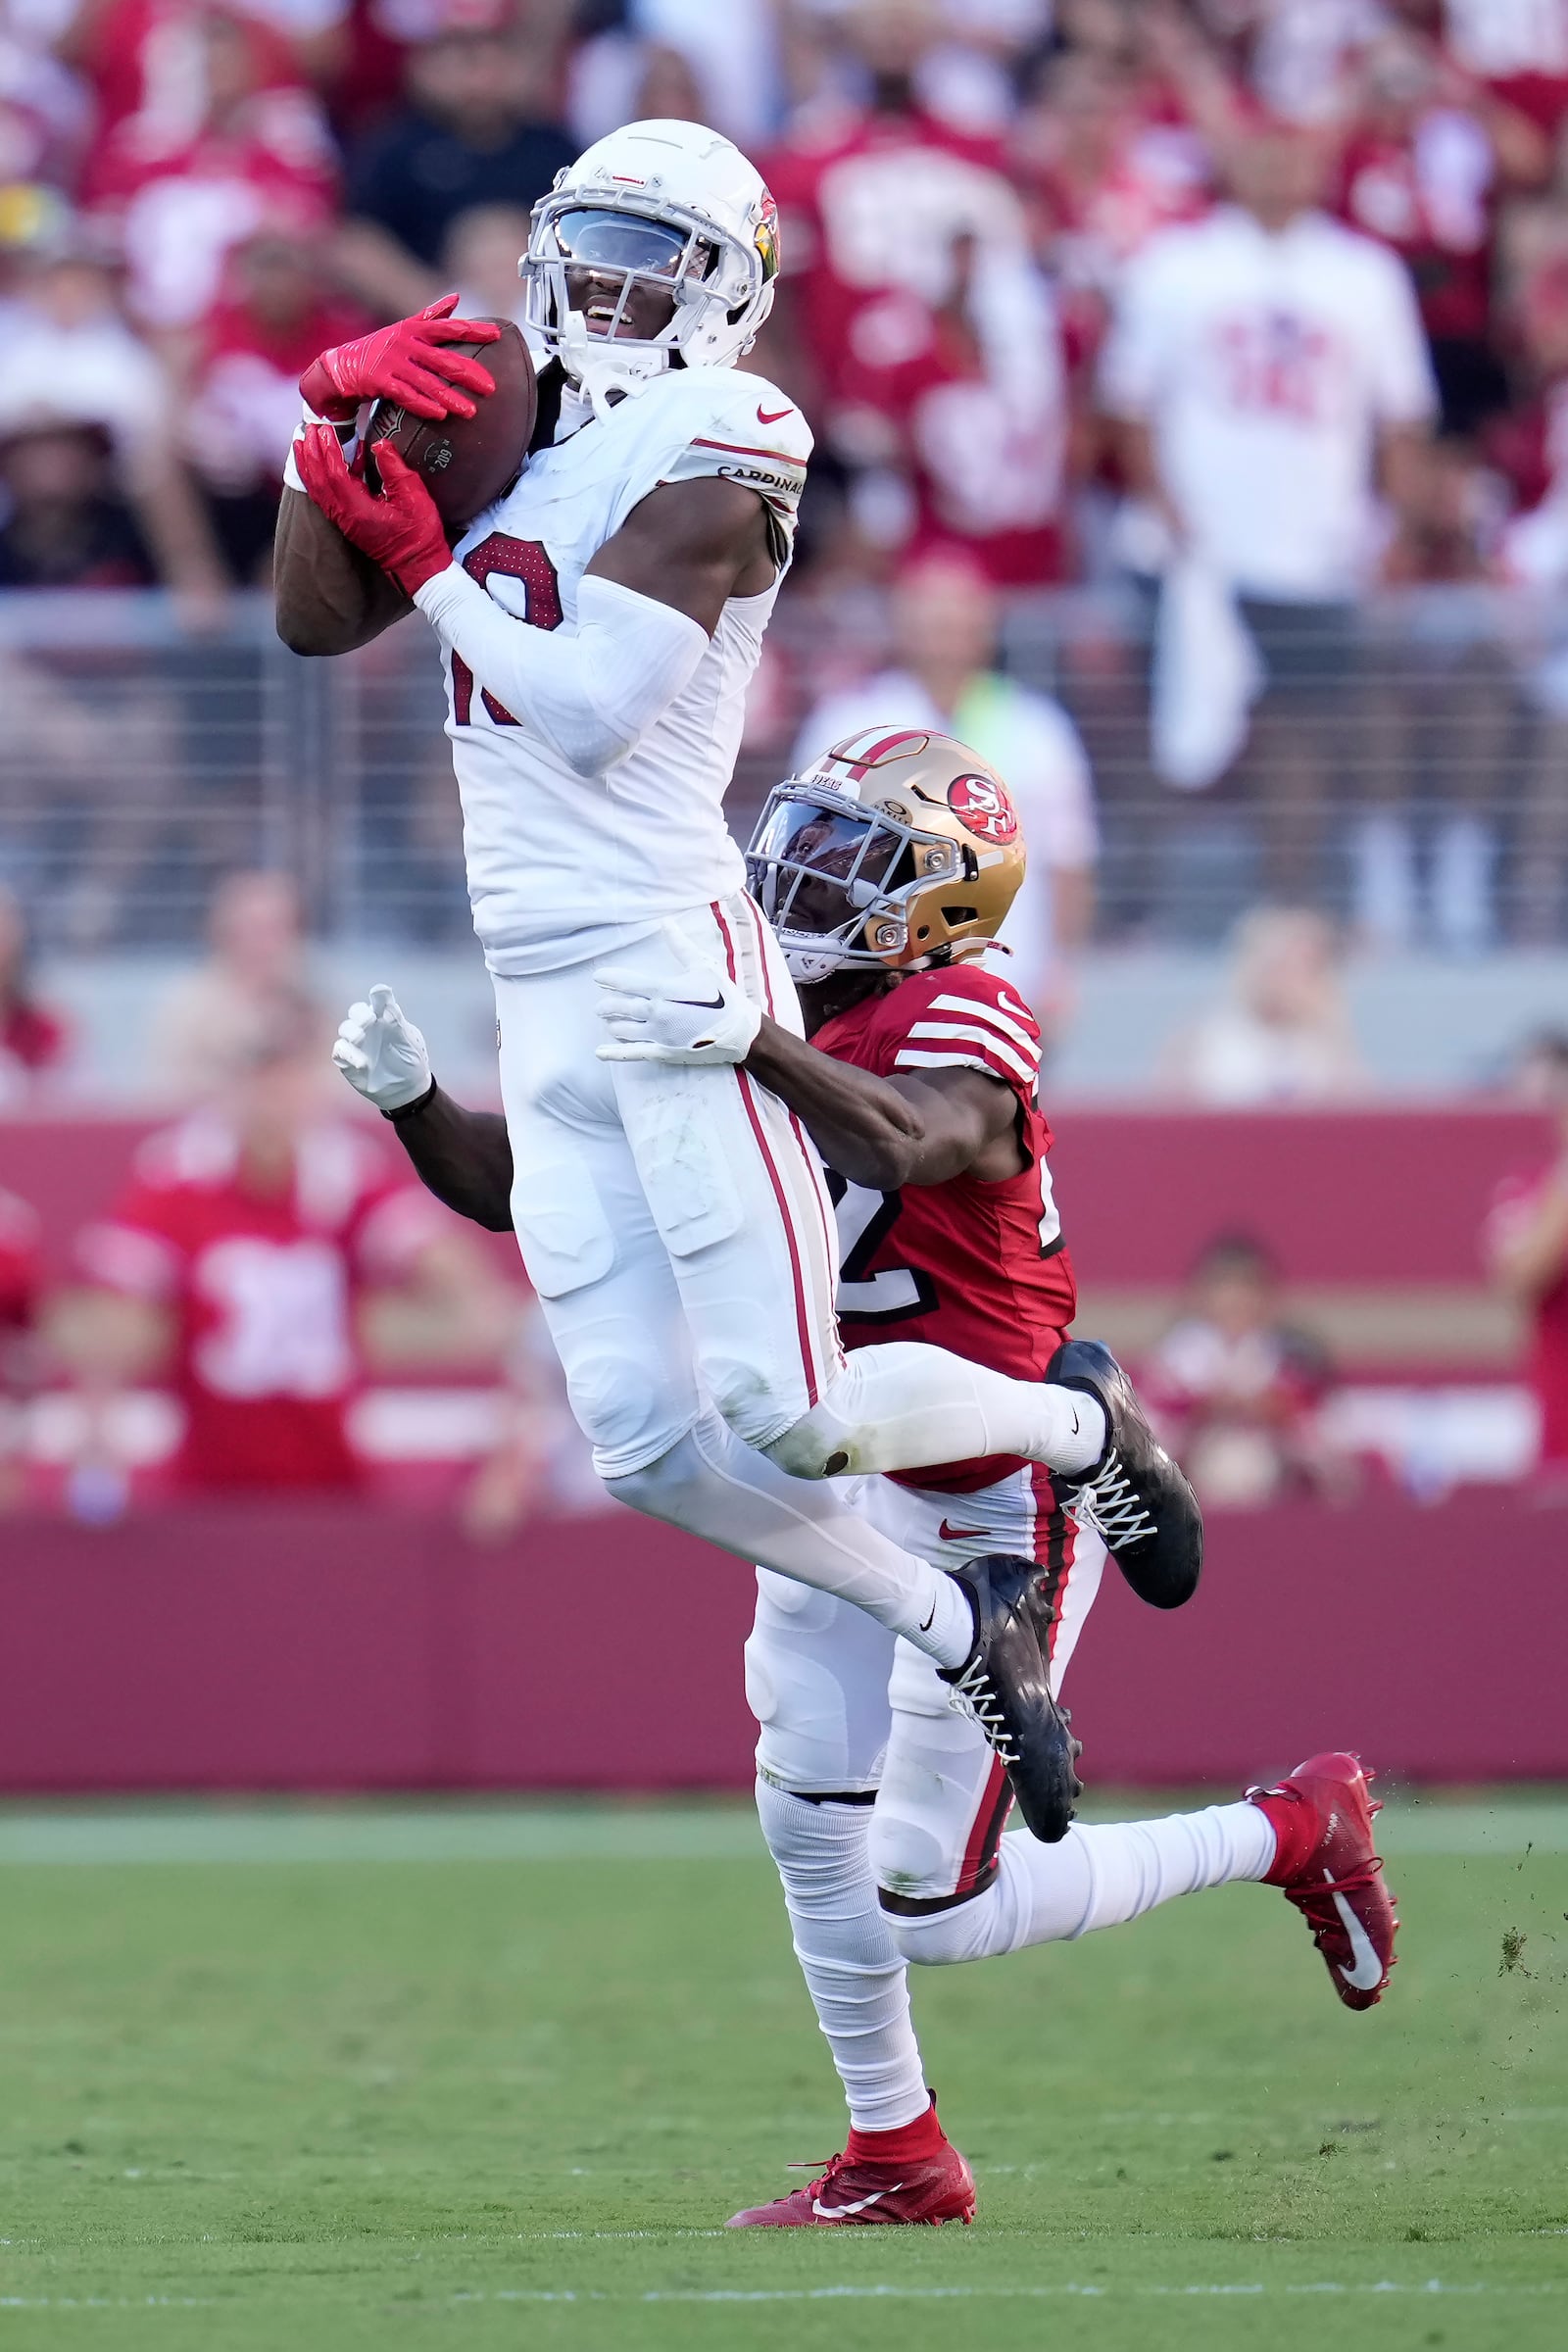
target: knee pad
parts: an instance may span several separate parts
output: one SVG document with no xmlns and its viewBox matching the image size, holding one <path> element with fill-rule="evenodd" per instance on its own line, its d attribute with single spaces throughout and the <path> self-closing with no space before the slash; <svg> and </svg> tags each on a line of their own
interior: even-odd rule
<svg viewBox="0 0 1568 2352">
<path fill-rule="evenodd" d="M 942 1966 L 957 1964 L 985 1955 L 991 1947 L 986 1929 L 985 1906 L 995 1895 L 995 1887 L 978 1896 L 960 1900 L 940 1910 L 912 1917 L 884 1913 L 885 1921 L 899 1953 L 906 1963 L 917 1966 Z"/>
<path fill-rule="evenodd" d="M 648 1468 L 677 1446 L 690 1422 L 671 1421 L 667 1382 L 654 1365 L 630 1356 L 606 1354 L 585 1356 L 567 1366 L 567 1396 L 574 1418 L 593 1446 L 595 1468 L 607 1483 Z"/>
<path fill-rule="evenodd" d="M 909 1810 L 900 1808 L 896 1793 L 884 1787 L 872 1818 L 868 1858 L 880 1891 L 918 1902 L 944 1900 L 952 1895 L 956 1877 L 955 1860 L 949 1841 Z"/>
<path fill-rule="evenodd" d="M 759 1573 L 759 1611 L 745 1650 L 745 1695 L 760 1728 L 756 1761 L 762 1785 L 793 1791 L 865 1792 L 876 1787 L 890 1725 L 887 1693 L 894 1637 L 863 1612 L 841 1599 L 763 1570 Z"/>
<path fill-rule="evenodd" d="M 856 1466 L 855 1433 L 821 1402 L 783 1431 L 766 1439 L 755 1438 L 748 1440 L 791 1476 L 808 1480 L 818 1480 L 849 1474 Z"/>
</svg>

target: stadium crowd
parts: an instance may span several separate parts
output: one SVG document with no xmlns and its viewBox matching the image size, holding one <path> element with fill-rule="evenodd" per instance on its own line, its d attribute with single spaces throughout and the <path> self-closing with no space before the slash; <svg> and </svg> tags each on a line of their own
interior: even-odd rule
<svg viewBox="0 0 1568 2352">
<path fill-rule="evenodd" d="M 1221 409 L 1223 388 L 1183 383 L 1180 353 L 1156 349 L 1157 287 L 1145 264 L 1166 229 L 1209 222 L 1167 266 L 1200 276 L 1228 237 L 1231 268 L 1247 270 L 1246 217 L 1266 231 L 1250 263 L 1282 290 L 1274 336 L 1230 356 L 1250 413 L 1305 416 L 1362 404 L 1363 425 L 1439 427 L 1422 452 L 1394 451 L 1373 541 L 1336 555 L 1397 582 L 1468 579 L 1498 564 L 1556 566 L 1557 400 L 1568 356 L 1568 228 L 1561 127 L 1568 111 L 1568 4 L 1549 0 L 738 0 L 716 16 L 684 0 L 9 0 L 0 23 L 0 245 L 5 354 L 0 389 L 8 507 L 0 560 L 5 584 L 168 580 L 197 595 L 262 573 L 298 371 L 321 345 L 458 284 L 471 307 L 514 311 L 527 210 L 577 147 L 628 114 L 679 114 L 713 122 L 759 155 L 781 203 L 788 286 L 765 355 L 818 424 L 817 558 L 959 542 L 1000 585 L 1032 587 L 1147 565 L 1152 519 L 1205 533 L 1185 475 L 1223 495 L 1200 442 L 1149 454 L 1185 399 Z M 1352 386 L 1292 319 L 1289 294 L 1311 271 L 1340 272 L 1341 302 L 1387 342 Z M 1316 207 L 1402 267 L 1352 275 L 1362 247 L 1311 235 Z M 1345 589 L 1301 548 L 1291 599 Z M 1412 289 L 1426 351 L 1406 348 L 1397 289 Z M 1118 517 L 1125 491 L 1147 493 L 1137 530 Z M 845 529 L 830 534 L 827 481 L 840 493 Z"/>
<path fill-rule="evenodd" d="M 930 555 L 998 595 L 1010 673 L 1061 692 L 1116 813 L 1097 893 L 1102 932 L 1217 937 L 1257 897 L 1326 905 L 1369 944 L 1475 953 L 1498 937 L 1554 943 L 1568 918 L 1567 691 L 1552 622 L 1499 623 L 1491 585 L 1567 586 L 1568 0 L 739 0 L 718 14 L 680 0 L 7 0 L 0 14 L 0 588 L 166 585 L 191 643 L 220 630 L 234 589 L 264 582 L 299 368 L 320 347 L 457 286 L 467 310 L 515 314 L 528 208 L 578 145 L 638 112 L 709 120 L 759 156 L 781 203 L 785 281 L 756 360 L 807 408 L 818 440 L 797 571 L 754 697 L 755 786 L 798 739 L 811 704 L 920 666 L 885 592 Z M 63 907 L 26 805 L 8 867 L 65 945 L 123 939 L 148 852 L 102 806 L 103 744 L 134 744 L 149 837 L 167 832 L 191 699 L 48 659 L 7 668 L 19 720 L 3 795 L 91 805 Z M 1081 822 L 1059 865 L 1087 871 Z"/>
</svg>

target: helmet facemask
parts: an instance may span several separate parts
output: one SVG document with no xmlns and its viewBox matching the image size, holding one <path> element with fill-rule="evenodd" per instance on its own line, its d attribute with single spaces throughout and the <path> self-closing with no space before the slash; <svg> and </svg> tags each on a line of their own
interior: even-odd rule
<svg viewBox="0 0 1568 2352">
<path fill-rule="evenodd" d="M 680 353 L 699 366 L 715 327 L 725 327 L 763 291 L 761 257 L 694 211 L 660 200 L 623 195 L 607 202 L 574 192 L 549 195 L 535 208 L 528 250 L 518 267 L 526 288 L 526 322 L 600 407 L 609 389 L 624 390 L 665 369 Z M 642 288 L 664 295 L 674 306 L 668 318 L 652 334 L 623 333 Z M 573 308 L 569 273 L 590 270 L 600 281 L 619 279 L 618 290 L 609 298 L 593 295 L 590 308 Z"/>
<path fill-rule="evenodd" d="M 910 956 L 909 901 L 937 884 L 964 882 L 968 854 L 943 835 L 914 826 L 889 807 L 866 807 L 828 786 L 806 779 L 790 779 L 770 794 L 747 853 L 748 885 L 777 936 L 793 978 L 808 986 L 847 966 L 909 969 L 927 960 L 923 951 Z"/>
</svg>

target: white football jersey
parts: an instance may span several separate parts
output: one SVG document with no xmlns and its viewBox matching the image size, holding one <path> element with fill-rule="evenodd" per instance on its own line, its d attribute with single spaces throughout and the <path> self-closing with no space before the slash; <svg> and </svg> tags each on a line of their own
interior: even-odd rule
<svg viewBox="0 0 1568 2352">
<path fill-rule="evenodd" d="M 455 549 L 455 559 L 517 623 L 547 630 L 575 623 L 579 584 L 590 560 L 658 485 L 713 474 L 756 488 L 767 510 L 779 576 L 763 595 L 730 601 L 696 673 L 627 757 L 595 779 L 574 772 L 538 733 L 508 711 L 457 656 L 446 655 L 450 737 L 463 808 L 465 848 L 474 925 L 491 970 L 513 976 L 554 968 L 603 953 L 743 886 L 745 868 L 721 809 L 740 740 L 745 697 L 790 550 L 811 435 L 794 403 L 757 374 L 711 369 L 672 369 L 532 456 L 514 487 L 477 519 Z"/>
<path fill-rule="evenodd" d="M 1197 225 L 1170 229 L 1151 242 L 1129 269 L 1102 365 L 1102 393 L 1111 414 L 1146 421 L 1152 431 L 1160 472 L 1201 554 L 1233 587 L 1285 602 L 1353 595 L 1374 548 L 1373 452 L 1376 427 L 1423 422 L 1435 412 L 1436 394 L 1414 294 L 1404 266 L 1387 249 L 1317 213 L 1303 214 L 1275 235 L 1239 208 L 1224 207 Z"/>
</svg>

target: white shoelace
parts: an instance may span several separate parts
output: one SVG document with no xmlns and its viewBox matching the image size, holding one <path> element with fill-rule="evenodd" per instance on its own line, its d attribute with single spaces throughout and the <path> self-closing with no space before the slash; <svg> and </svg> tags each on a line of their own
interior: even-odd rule
<svg viewBox="0 0 1568 2352">
<path fill-rule="evenodd" d="M 1070 1506 L 1075 1517 L 1099 1534 L 1109 1550 L 1156 1535 L 1155 1523 L 1130 1484 L 1114 1450 L 1099 1472 L 1074 1490 Z"/>
<path fill-rule="evenodd" d="M 983 1665 L 978 1657 L 973 1658 L 953 1687 L 953 1701 L 977 1724 L 990 1746 L 1005 1767 L 1011 1768 L 1018 1763 L 1018 1755 Z"/>
</svg>

